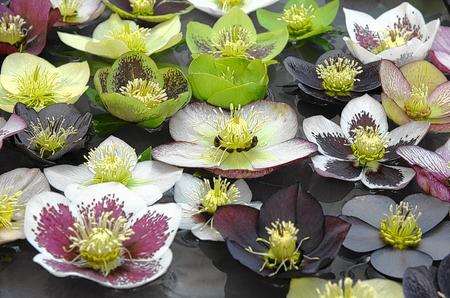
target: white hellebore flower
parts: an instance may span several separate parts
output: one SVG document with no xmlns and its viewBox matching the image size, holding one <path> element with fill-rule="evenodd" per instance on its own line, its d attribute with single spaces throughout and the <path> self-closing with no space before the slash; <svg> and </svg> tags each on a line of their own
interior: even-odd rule
<svg viewBox="0 0 450 298">
<path fill-rule="evenodd" d="M 217 16 L 221 16 L 225 14 L 233 7 L 237 6 L 241 8 L 247 14 L 257 10 L 271 5 L 279 1 L 280 0 L 187 0 L 192 4 L 198 9 L 203 11 L 211 15 Z"/>
<path fill-rule="evenodd" d="M 44 169 L 44 172 L 51 185 L 55 188 L 66 193 L 78 192 L 87 186 L 94 184 L 98 184 L 112 182 L 120 183 L 141 196 L 150 205 L 154 203 L 162 197 L 163 193 L 173 187 L 174 183 L 179 180 L 183 170 L 157 161 L 148 161 L 138 162 L 138 156 L 133 148 L 123 141 L 111 135 L 96 148 L 91 150 L 86 158 L 87 162 L 79 166 L 67 165 L 58 165 Z"/>
<path fill-rule="evenodd" d="M 95 19 L 103 13 L 105 7 L 102 0 L 50 0 L 53 8 L 58 9 L 61 16 L 63 22 L 68 23 L 83 23 Z"/>
<path fill-rule="evenodd" d="M 213 221 L 213 216 L 219 207 L 231 204 L 237 204 L 248 205 L 260 209 L 262 202 L 251 202 L 252 198 L 252 194 L 250 188 L 244 180 L 240 179 L 233 183 L 221 177 L 215 178 L 211 181 L 206 179 L 202 180 L 191 175 L 184 173 L 179 181 L 175 184 L 174 193 L 174 200 L 183 209 L 183 214 L 179 229 L 189 229 L 199 240 L 220 241 L 224 241 L 219 232 L 212 227 Z"/>
<path fill-rule="evenodd" d="M 348 48 L 353 55 L 365 64 L 384 59 L 390 60 L 394 62 L 398 65 L 402 65 L 412 61 L 423 60 L 427 55 L 432 45 L 440 25 L 439 19 L 434 20 L 426 24 L 420 11 L 408 3 L 404 2 L 398 6 L 384 13 L 376 19 L 367 14 L 362 12 L 344 8 L 344 12 L 346 20 L 346 25 L 349 37 L 343 37 Z"/>
</svg>

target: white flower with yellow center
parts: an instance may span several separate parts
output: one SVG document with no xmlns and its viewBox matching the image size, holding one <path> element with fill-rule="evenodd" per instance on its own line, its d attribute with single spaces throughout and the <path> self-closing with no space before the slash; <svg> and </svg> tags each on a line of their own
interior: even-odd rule
<svg viewBox="0 0 450 298">
<path fill-rule="evenodd" d="M 103 13 L 105 7 L 101 0 L 51 0 L 52 7 L 55 9 L 58 9 L 61 16 L 63 22 L 68 23 L 83 23 L 95 19 Z"/>
<path fill-rule="evenodd" d="M 217 16 L 221 16 L 227 13 L 231 8 L 235 7 L 239 7 L 247 14 L 261 8 L 269 6 L 279 1 L 280 0 L 187 0 L 192 4 L 198 9 L 203 11 L 211 15 Z"/>
<path fill-rule="evenodd" d="M 182 174 L 182 170 L 157 161 L 146 161 L 138 162 L 138 157 L 134 149 L 123 141 L 111 135 L 96 148 L 91 150 L 86 157 L 86 162 L 80 166 L 64 165 L 59 165 L 44 169 L 44 172 L 51 185 L 55 188 L 66 193 L 77 192 L 89 185 L 115 182 L 124 185 L 144 198 L 148 204 L 152 204 L 161 198 L 163 193 L 173 187 L 174 183 L 179 180 Z"/>
</svg>

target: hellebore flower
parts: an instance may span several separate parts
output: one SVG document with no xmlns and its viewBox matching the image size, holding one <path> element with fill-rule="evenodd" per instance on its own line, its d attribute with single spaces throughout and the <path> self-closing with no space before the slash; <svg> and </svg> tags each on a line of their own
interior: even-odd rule
<svg viewBox="0 0 450 298">
<path fill-rule="evenodd" d="M 392 9 L 384 13 L 376 19 L 367 14 L 362 12 L 344 8 L 344 12 L 346 20 L 346 26 L 350 37 L 344 37 L 345 42 L 352 55 L 364 63 L 368 63 L 384 59 L 390 60 L 394 62 L 398 65 L 402 65 L 412 61 L 423 60 L 428 54 L 440 25 L 439 19 L 434 20 L 426 24 L 420 11 L 407 2 L 403 3 Z"/>
<path fill-rule="evenodd" d="M 112 59 L 116 59 L 128 52 L 133 51 L 148 55 L 162 51 L 176 45 L 182 38 L 180 18 L 177 16 L 150 29 L 138 25 L 134 22 L 129 20 L 123 20 L 116 14 L 112 14 L 109 19 L 99 24 L 93 32 L 92 37 L 88 37 L 70 33 L 58 32 L 58 36 L 63 43 L 78 50 L 100 56 Z"/>
<path fill-rule="evenodd" d="M 0 4 L 0 54 L 4 55 L 16 52 L 28 52 L 36 55 L 41 53 L 45 46 L 47 37 L 47 30 L 51 5 L 49 0 L 11 0 L 8 7 L 4 4 Z"/>
<path fill-rule="evenodd" d="M 220 233 L 213 228 L 213 216 L 220 207 L 233 204 L 242 205 L 248 205 L 257 208 L 261 206 L 261 202 L 251 202 L 252 196 L 251 190 L 245 181 L 240 179 L 232 183 L 227 180 L 220 177 L 214 178 L 211 182 L 207 179 L 202 180 L 189 174 L 183 174 L 180 180 L 175 184 L 174 191 L 174 200 L 183 210 L 183 214 L 179 229 L 189 229 L 199 240 L 220 241 L 224 241 Z"/>
<path fill-rule="evenodd" d="M 139 162 L 135 150 L 123 141 L 111 135 L 96 148 L 91 150 L 86 157 L 86 162 L 80 166 L 66 165 L 58 165 L 44 169 L 44 173 L 52 186 L 57 189 L 64 192 L 78 192 L 87 186 L 92 185 L 110 182 L 116 182 L 122 184 L 140 196 L 150 205 L 154 203 L 161 198 L 163 193 L 173 187 L 174 183 L 179 180 L 182 174 L 182 170 L 172 166 L 167 165 L 157 161 L 147 161 Z"/>
<path fill-rule="evenodd" d="M 123 18 L 128 19 L 137 19 L 143 21 L 155 23 L 166 21 L 178 15 L 184 14 L 191 11 L 193 7 L 187 1 L 181 0 L 173 0 L 169 1 L 165 0 L 103 0 L 106 6 Z"/>
<path fill-rule="evenodd" d="M 0 149 L 2 148 L 3 144 L 3 140 L 20 132 L 24 130 L 27 126 L 25 120 L 15 114 L 12 114 L 8 120 L 9 121 L 7 121 L 0 117 Z"/>
<path fill-rule="evenodd" d="M 430 131 L 435 132 L 450 132 L 450 83 L 442 73 L 433 65 L 426 61 L 421 61 L 413 62 L 403 66 L 399 69 L 391 62 L 383 60 L 380 66 L 380 75 L 383 92 L 381 96 L 384 109 L 391 120 L 400 125 L 413 121 L 426 121 L 431 123 Z"/>
<path fill-rule="evenodd" d="M 16 135 L 15 143 L 34 158 L 48 164 L 55 164 L 53 162 L 69 152 L 81 149 L 84 145 L 90 125 L 92 117 L 90 113 L 81 114 L 74 106 L 65 104 L 54 104 L 44 108 L 38 112 L 31 108 L 26 107 L 23 103 L 17 103 L 14 108 L 14 112 L 25 120 L 28 128 Z"/>
<path fill-rule="evenodd" d="M 209 54 L 215 57 L 235 57 L 249 59 L 258 59 L 267 62 L 273 59 L 282 52 L 288 41 L 288 33 L 286 29 L 281 29 L 258 34 L 250 18 L 238 7 L 234 7 L 225 15 L 218 20 L 212 28 L 205 24 L 197 22 L 189 22 L 187 26 L 186 41 L 194 59 L 200 54 Z"/>
<path fill-rule="evenodd" d="M 169 248 L 175 236 L 180 220 L 182 210 L 175 204 L 160 204 L 149 206 L 138 196 L 122 185 L 114 183 L 90 186 L 78 194 L 63 195 L 52 192 L 45 192 L 33 197 L 29 202 L 26 210 L 24 228 L 27 241 L 40 252 L 32 259 L 52 274 L 58 277 L 76 276 L 91 280 L 104 286 L 120 289 L 134 288 L 155 280 L 166 272 L 172 260 L 172 253 Z"/>
<path fill-rule="evenodd" d="M 395 151 L 401 145 L 417 145 L 428 132 L 429 124 L 425 122 L 411 122 L 388 132 L 388 124 L 386 115 L 380 103 L 367 94 L 352 100 L 346 105 L 341 114 L 340 126 L 321 115 L 313 116 L 304 120 L 303 125 L 304 132 L 308 140 L 317 144 L 319 152 L 323 155 L 317 155 L 312 158 L 314 169 L 319 175 L 348 181 L 360 181 L 370 189 L 400 189 L 405 187 L 414 176 L 414 171 L 410 168 L 384 165 L 383 163 L 399 158 Z"/>
<path fill-rule="evenodd" d="M 291 279 L 289 292 L 286 298 L 369 298 L 403 298 L 402 285 L 390 280 L 378 278 L 367 280 L 360 280 L 354 281 L 348 277 L 335 283 L 330 281 L 314 277 L 304 277 L 306 278 Z"/>
<path fill-rule="evenodd" d="M 325 216 L 319 203 L 305 192 L 299 191 L 298 186 L 294 185 L 276 193 L 263 204 L 260 211 L 249 206 L 231 205 L 220 207 L 213 218 L 213 227 L 217 229 L 225 240 L 230 254 L 241 263 L 262 276 L 276 276 L 282 278 L 289 278 L 294 276 L 314 274 L 325 266 L 329 265 L 337 254 L 351 225 L 334 216 Z"/>
<path fill-rule="evenodd" d="M 427 298 L 450 297 L 450 254 L 441 261 L 437 272 L 431 270 L 424 266 L 420 266 L 407 269 L 403 277 L 403 291 L 406 298 Z"/>
<path fill-rule="evenodd" d="M 289 35 L 289 40 L 296 41 L 305 39 L 325 33 L 332 30 L 333 28 L 332 24 L 335 18 L 339 8 L 339 0 L 334 0 L 321 7 L 320 8 L 316 1 L 308 0 L 292 0 L 287 2 L 282 13 L 277 13 L 262 9 L 257 11 L 257 15 L 258 21 L 262 26 L 268 30 L 276 30 L 282 28 L 287 28 Z"/>
<path fill-rule="evenodd" d="M 94 79 L 95 86 L 99 94 L 101 100 L 106 110 L 116 117 L 129 122 L 137 123 L 143 127 L 152 128 L 158 127 L 166 118 L 170 117 L 187 103 L 191 97 L 191 91 L 189 83 L 181 70 L 174 66 L 166 66 L 159 69 L 152 59 L 143 54 L 134 52 L 129 52 L 119 57 L 110 68 L 103 68 L 98 70 Z"/>
<path fill-rule="evenodd" d="M 23 221 L 26 206 L 31 197 L 45 191 L 49 191 L 50 187 L 45 177 L 39 169 L 18 168 L 0 175 L 0 245 L 20 239 L 25 239 L 25 235 L 23 229 L 24 222 Z"/>
<path fill-rule="evenodd" d="M 297 114 L 288 104 L 263 100 L 236 109 L 233 105 L 230 112 L 212 107 L 205 103 L 194 103 L 181 110 L 171 118 L 169 126 L 171 135 L 175 142 L 154 148 L 153 157 L 158 160 L 181 167 L 204 168 L 216 174 L 228 178 L 254 178 L 263 176 L 283 165 L 306 157 L 316 152 L 317 146 L 303 139 L 296 138 L 298 127 Z"/>
<path fill-rule="evenodd" d="M 437 34 L 429 55 L 429 57 L 433 64 L 441 70 L 442 72 L 450 74 L 450 27 L 441 26 Z"/>
<path fill-rule="evenodd" d="M 57 10 L 60 16 L 60 20 L 64 23 L 71 24 L 76 24 L 85 23 L 95 19 L 99 17 L 103 13 L 105 6 L 101 0 L 50 0 L 53 8 Z"/>
<path fill-rule="evenodd" d="M 413 267 L 422 265 L 430 267 L 433 261 L 442 260 L 450 251 L 450 221 L 444 221 L 449 212 L 449 205 L 433 197 L 422 194 L 414 194 L 407 197 L 398 204 L 388 197 L 379 195 L 373 195 L 359 196 L 352 199 L 343 206 L 342 214 L 347 216 L 347 221 L 352 224 L 343 245 L 353 251 L 361 253 L 371 252 L 370 262 L 375 269 L 383 274 L 400 279 L 408 267 Z"/>
<path fill-rule="evenodd" d="M 239 58 L 215 58 L 210 55 L 201 55 L 193 60 L 189 67 L 188 77 L 193 89 L 193 94 L 196 99 L 207 101 L 210 104 L 225 108 L 229 108 L 230 104 L 243 106 L 257 100 L 264 99 L 266 95 L 268 87 L 269 79 L 267 72 L 267 66 L 259 60 L 250 60 Z"/>
<path fill-rule="evenodd" d="M 318 103 L 345 103 L 353 98 L 358 97 L 379 87 L 380 83 L 378 69 L 379 63 L 375 62 L 367 64 L 363 64 L 357 59 L 339 50 L 332 50 L 320 56 L 315 65 L 296 57 L 289 57 L 284 60 L 284 64 L 287 70 L 294 78 L 299 87 L 302 91 L 318 100 Z"/>
<path fill-rule="evenodd" d="M 66 103 L 71 104 L 75 103 L 86 90 L 90 75 L 90 70 L 87 62 L 78 62 L 68 63 L 58 67 L 54 66 L 44 59 L 27 53 L 15 53 L 6 57 L 2 64 L 0 76 L 0 109 L 12 113 L 16 103 L 22 103 L 29 107 L 39 111 L 45 107 L 57 103 Z"/>
<path fill-rule="evenodd" d="M 214 16 L 221 16 L 225 14 L 234 7 L 238 7 L 248 14 L 260 8 L 264 7 L 269 6 L 279 1 L 280 0 L 187 0 L 192 4 L 198 9 L 207 13 Z"/>
<path fill-rule="evenodd" d="M 427 193 L 444 201 L 450 202 L 450 139 L 446 143 L 446 144 L 436 150 L 435 152 L 427 150 L 417 146 L 402 146 L 397 149 L 397 154 L 407 161 L 411 165 L 412 165 L 416 173 L 416 181 L 425 193 Z"/>
</svg>

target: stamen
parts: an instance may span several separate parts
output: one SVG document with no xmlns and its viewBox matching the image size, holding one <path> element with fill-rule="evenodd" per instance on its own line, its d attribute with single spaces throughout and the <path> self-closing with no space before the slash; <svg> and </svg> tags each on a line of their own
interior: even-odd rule
<svg viewBox="0 0 450 298">
<path fill-rule="evenodd" d="M 58 8 L 63 19 L 63 21 L 67 21 L 69 19 L 77 16 L 81 5 L 81 1 L 79 0 L 61 0 L 61 1 Z"/>
<path fill-rule="evenodd" d="M 303 4 L 293 4 L 284 10 L 282 16 L 278 19 L 287 23 L 289 33 L 292 35 L 300 35 L 310 30 L 312 26 L 312 21 L 315 16 L 314 14 L 315 10 L 312 5 L 306 6 Z"/>
<path fill-rule="evenodd" d="M 382 159 L 385 155 L 388 144 L 386 137 L 379 132 L 377 128 L 371 127 L 359 127 L 353 130 L 354 135 L 351 146 L 354 155 L 357 159 L 357 166 L 360 166 L 372 168 L 372 170 L 376 170 L 378 165 L 378 161 Z"/>
<path fill-rule="evenodd" d="M 412 119 L 417 120 L 426 120 L 431 113 L 431 108 L 428 102 L 428 88 L 424 83 L 418 87 L 416 86 L 412 86 L 411 97 L 405 101 L 404 106 L 405 111 L 408 116 Z"/>
<path fill-rule="evenodd" d="M 239 25 L 233 25 L 232 27 L 224 28 L 218 32 L 217 36 L 213 37 L 212 41 L 212 45 L 215 49 L 212 54 L 217 55 L 224 57 L 239 57 L 251 59 L 248 53 L 249 50 L 255 45 L 255 41 L 251 39 L 249 30 Z"/>
<path fill-rule="evenodd" d="M 328 95 L 333 96 L 344 96 L 348 95 L 350 91 L 352 91 L 354 87 L 354 83 L 359 80 L 356 76 L 362 72 L 362 66 L 356 61 L 351 59 L 339 57 L 337 58 L 328 58 L 322 63 L 316 67 L 316 71 L 320 79 L 322 79 L 322 85 Z"/>
<path fill-rule="evenodd" d="M 220 177 L 218 178 L 214 178 L 212 188 L 210 182 L 205 179 L 203 183 L 203 188 L 202 193 L 204 194 L 201 201 L 201 205 L 199 209 L 199 213 L 207 212 L 212 215 L 216 212 L 219 207 L 234 203 L 236 201 L 240 194 L 238 189 L 235 185 L 230 183 L 227 179 L 223 179 Z"/>
<path fill-rule="evenodd" d="M 15 45 L 20 43 L 24 40 L 28 33 L 32 28 L 32 26 L 26 28 L 26 21 L 22 17 L 18 15 L 14 16 L 9 14 L 4 14 L 0 19 L 0 42 L 7 43 L 11 45 Z"/>
<path fill-rule="evenodd" d="M 13 226 L 13 218 L 15 213 L 21 210 L 21 206 L 18 205 L 18 201 L 23 192 L 19 191 L 11 195 L 7 194 L 0 195 L 0 230 L 5 229 L 11 229 Z"/>
<path fill-rule="evenodd" d="M 134 51 L 142 53 L 147 53 L 147 48 L 146 41 L 150 33 L 150 29 L 137 26 L 136 28 L 132 28 L 128 23 L 118 28 L 114 29 L 109 32 L 106 36 L 108 38 L 121 41 L 128 47 L 130 51 Z"/>
<path fill-rule="evenodd" d="M 227 11 L 233 7 L 243 4 L 244 0 L 217 0 L 219 6 L 221 7 L 223 11 Z"/>
<path fill-rule="evenodd" d="M 358 281 L 354 284 L 351 278 L 346 277 L 343 282 L 342 279 L 337 283 L 328 282 L 322 292 L 316 288 L 318 298 L 351 298 L 355 297 L 374 298 L 376 297 L 376 293 L 375 289 L 371 286 Z"/>
<path fill-rule="evenodd" d="M 119 90 L 123 95 L 135 98 L 142 102 L 149 108 L 153 108 L 163 102 L 169 99 L 165 89 L 160 86 L 158 82 L 150 81 L 145 80 L 140 78 L 137 78 L 129 81 L 126 86 L 122 86 Z"/>
<path fill-rule="evenodd" d="M 132 9 L 133 14 L 140 15 L 153 15 L 154 13 L 154 5 L 155 7 L 156 0 L 130 0 L 130 5 Z"/>
</svg>

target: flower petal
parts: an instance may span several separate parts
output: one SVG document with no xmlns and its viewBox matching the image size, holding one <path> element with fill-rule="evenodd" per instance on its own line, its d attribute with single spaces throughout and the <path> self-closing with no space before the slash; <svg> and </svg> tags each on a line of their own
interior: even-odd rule
<svg viewBox="0 0 450 298">
<path fill-rule="evenodd" d="M 21 239 L 25 239 L 26 237 L 24 233 L 23 228 L 21 225 L 20 227 L 16 227 L 9 229 L 3 228 L 5 229 L 0 230 L 0 245 L 11 242 Z"/>
<path fill-rule="evenodd" d="M 88 183 L 94 176 L 92 172 L 84 165 L 75 166 L 71 165 L 59 165 L 51 167 L 44 169 L 44 173 L 50 184 L 56 189 L 61 191 L 65 191 L 68 186 L 72 184 L 77 184 L 82 185 Z"/>
<path fill-rule="evenodd" d="M 446 161 L 450 162 L 450 138 L 443 146 L 439 147 L 436 151 L 436 153 L 443 157 Z"/>
<path fill-rule="evenodd" d="M 373 189 L 389 189 L 396 190 L 404 188 L 414 177 L 415 173 L 413 169 L 410 168 L 393 166 L 379 165 L 378 170 L 376 171 L 372 171 L 367 168 L 364 169 L 363 174 L 361 180 L 368 188 Z"/>
<path fill-rule="evenodd" d="M 423 42 L 420 46 L 415 49 L 413 56 L 413 60 L 424 60 L 427 56 L 430 50 L 440 27 L 440 21 L 441 20 L 437 19 L 426 24 L 426 33 L 424 37 L 425 42 Z"/>
<path fill-rule="evenodd" d="M 434 50 L 436 51 L 430 51 L 429 56 L 430 61 L 441 71 L 445 73 L 450 73 L 450 53 Z"/>
<path fill-rule="evenodd" d="M 150 183 L 159 188 L 161 192 L 165 192 L 172 188 L 175 184 L 181 177 L 183 170 L 178 168 L 161 162 L 155 161 L 145 161 L 137 163 L 137 164 L 133 171 L 133 179 L 136 179 L 138 184 L 141 181 L 145 181 L 145 183 Z"/>
<path fill-rule="evenodd" d="M 239 179 L 234 183 L 234 187 L 235 185 L 239 191 L 239 196 L 237 200 L 237 203 L 240 204 L 248 204 L 251 202 L 252 198 L 252 193 L 247 183 L 243 179 Z"/>
<path fill-rule="evenodd" d="M 260 0 L 256 1 L 245 1 L 245 2 L 241 9 L 245 11 L 248 14 L 260 8 L 261 8 L 272 5 L 273 4 L 279 1 L 280 0 Z"/>
<path fill-rule="evenodd" d="M 319 291 L 323 294 L 328 283 L 328 280 L 322 279 L 315 277 L 304 277 L 302 278 L 296 278 L 291 280 L 289 288 L 289 292 L 286 298 L 312 298 L 317 297 Z"/>
<path fill-rule="evenodd" d="M 339 160 L 335 158 L 323 155 L 316 155 L 311 158 L 313 163 L 314 169 L 320 176 L 333 178 L 342 180 L 351 181 L 359 181 L 362 176 L 362 169 L 354 166 L 352 161 L 345 161 Z"/>
<path fill-rule="evenodd" d="M 181 167 L 204 168 L 211 168 L 217 166 L 217 162 L 212 159 L 205 158 L 205 155 L 209 152 L 208 148 L 201 145 L 185 142 L 176 142 L 168 144 L 159 146 L 153 149 L 152 156 L 157 160 L 170 164 Z"/>
<path fill-rule="evenodd" d="M 406 298 L 419 298 L 430 297 L 430 295 L 434 295 L 438 291 L 435 286 L 434 281 L 434 277 L 430 269 L 425 266 L 419 266 L 417 267 L 412 267 L 407 269 L 403 277 L 403 288 L 404 294 Z"/>
<path fill-rule="evenodd" d="M 264 261 L 262 257 L 257 255 L 253 253 L 248 252 L 242 245 L 232 240 L 226 240 L 226 244 L 229 252 L 232 256 L 232 257 L 238 261 L 243 265 L 247 267 L 256 273 L 263 276 L 268 276 L 274 272 L 268 269 L 263 268 Z M 265 250 L 260 250 L 263 251 Z"/>
<path fill-rule="evenodd" d="M 356 43 L 358 39 L 355 28 L 357 25 L 362 27 L 366 27 L 370 30 L 377 30 L 376 20 L 370 15 L 363 12 L 346 8 L 342 8 L 345 16 L 346 27 L 351 40 Z M 364 60 L 363 63 L 367 63 Z"/>
<path fill-rule="evenodd" d="M 437 87 L 430 95 L 428 98 L 428 102 L 432 105 L 435 110 L 430 116 L 434 118 L 439 118 L 446 117 L 450 116 L 450 82 L 445 82 Z"/>
<path fill-rule="evenodd" d="M 396 203 L 390 198 L 386 196 L 378 195 L 365 195 L 363 196 L 358 196 L 350 200 L 343 206 L 342 211 L 343 215 L 355 217 L 369 224 L 374 228 L 379 229 L 381 221 L 385 214 L 388 214 L 390 206 L 396 206 Z"/>
<path fill-rule="evenodd" d="M 347 37 L 343 37 L 343 39 L 350 53 L 364 64 L 372 63 L 381 60 L 381 57 L 378 56 L 361 46 L 356 42 Z"/>
<path fill-rule="evenodd" d="M 386 94 L 382 92 L 381 95 L 381 99 L 383 107 L 389 119 L 396 123 L 398 125 L 402 125 L 407 123 L 411 121 L 411 120 L 404 110 L 398 106 L 395 102 L 395 101 L 390 98 L 388 98 Z"/>
<path fill-rule="evenodd" d="M 437 277 L 439 286 L 442 293 L 446 296 L 450 296 L 450 255 L 449 255 L 443 259 L 440 264 L 438 271 Z"/>
<path fill-rule="evenodd" d="M 403 108 L 405 101 L 410 98 L 411 94 L 411 87 L 409 83 L 404 76 L 400 70 L 394 63 L 388 60 L 382 60 L 380 64 L 380 77 L 383 90 L 384 93 L 387 94 L 387 97 L 395 101 L 396 104 Z"/>
<path fill-rule="evenodd" d="M 436 153 L 422 148 L 418 146 L 401 146 L 396 150 L 397 154 L 407 161 L 411 165 L 420 167 L 436 175 L 436 177 L 443 180 L 450 176 L 450 170 L 447 165 L 447 161 L 443 157 Z"/>
<path fill-rule="evenodd" d="M 188 1 L 192 4 L 198 9 L 207 13 L 214 16 L 222 16 L 225 12 L 221 9 L 219 7 L 215 1 L 201 0 L 186 0 Z"/>
<path fill-rule="evenodd" d="M 221 235 L 218 231 L 214 229 L 208 224 L 200 223 L 191 230 L 192 234 L 198 238 L 203 241 L 224 241 Z"/>
<path fill-rule="evenodd" d="M 190 174 L 183 173 L 180 179 L 176 183 L 174 189 L 174 201 L 177 203 L 187 204 L 193 207 L 197 207 L 198 204 L 200 204 L 202 198 L 199 196 L 202 186 L 202 180 Z"/>
<path fill-rule="evenodd" d="M 416 173 L 416 179 L 417 183 L 422 189 L 426 193 L 431 195 L 444 201 L 450 202 L 450 188 L 446 185 L 445 181 L 439 180 L 434 174 L 423 169 L 417 166 L 413 166 Z"/>
<path fill-rule="evenodd" d="M 19 191 L 22 192 L 18 203 L 25 205 L 31 197 L 45 191 L 50 191 L 50 187 L 48 182 L 43 174 L 39 169 L 35 168 L 31 169 L 27 168 L 18 168 L 11 171 L 4 173 L 0 177 L 0 194 L 13 194 Z"/>
<path fill-rule="evenodd" d="M 447 256 L 450 252 L 450 221 L 445 221 L 425 235 L 423 237 L 417 249 L 431 256 L 435 260 L 441 260 Z"/>
<path fill-rule="evenodd" d="M 344 246 L 349 249 L 356 252 L 361 253 L 373 251 L 381 248 L 385 246 L 385 243 L 381 239 L 379 230 L 373 227 L 361 220 L 357 218 L 353 217 L 349 217 L 344 219 L 352 225 L 343 243 Z M 372 209 L 371 211 L 366 213 L 373 213 Z"/>
<path fill-rule="evenodd" d="M 283 62 L 286 69 L 294 78 L 296 81 L 308 86 L 319 90 L 323 90 L 322 81 L 318 77 L 316 72 L 315 65 L 301 59 L 294 57 L 287 57 Z"/>
<path fill-rule="evenodd" d="M 135 149 L 122 140 L 114 136 L 109 136 L 109 137 L 99 144 L 97 148 L 103 148 L 112 147 L 116 149 L 115 151 L 118 156 L 121 157 L 129 159 L 129 160 L 131 164 L 130 168 L 133 169 L 137 163 L 138 159 Z"/>
<path fill-rule="evenodd" d="M 379 69 L 380 65 L 378 61 L 362 65 L 362 73 L 357 75 L 356 78 L 359 80 L 355 82 L 354 86 L 353 91 L 358 92 L 368 92 L 380 87 L 381 83 L 380 80 Z"/>
<path fill-rule="evenodd" d="M 1 127 L 0 128 L 0 149 L 2 144 L 3 139 L 4 139 L 17 133 L 25 129 L 27 126 L 26 122 L 20 117 L 15 114 L 12 114 L 6 123 Z"/>
</svg>

